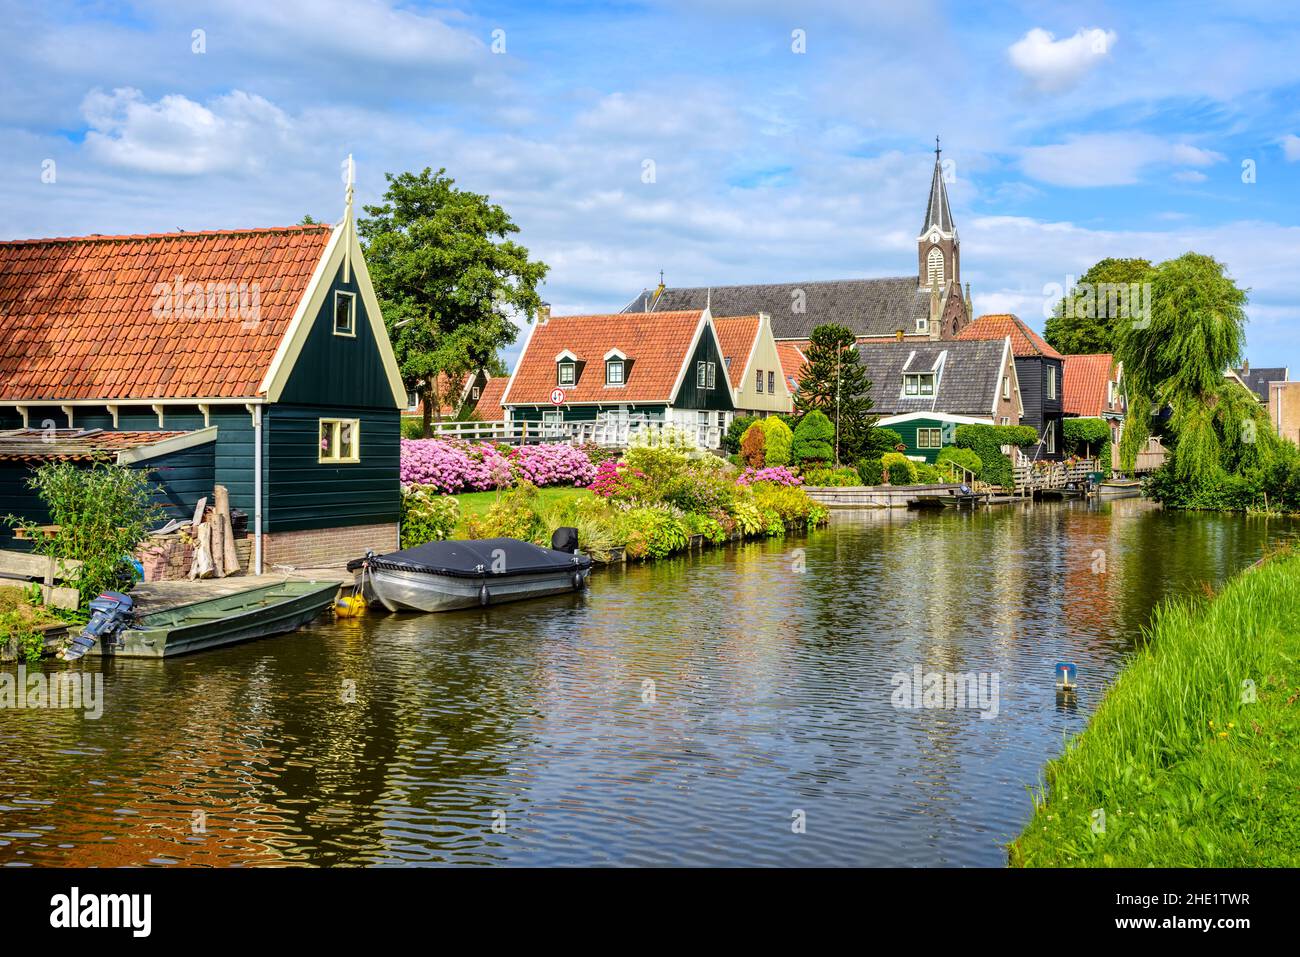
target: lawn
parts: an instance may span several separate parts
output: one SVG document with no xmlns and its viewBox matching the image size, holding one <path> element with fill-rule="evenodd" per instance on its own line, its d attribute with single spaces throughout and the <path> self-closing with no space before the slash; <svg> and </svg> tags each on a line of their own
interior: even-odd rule
<svg viewBox="0 0 1300 957">
<path fill-rule="evenodd" d="M 1300 862 L 1300 617 L 1300 554 L 1280 556 L 1237 577 L 1213 600 L 1167 606 L 1158 615 L 1147 639 L 1103 700 L 1087 728 L 1046 768 L 1046 795 L 1040 795 L 1033 819 L 1009 850 L 1012 866 L 1195 867 L 1299 866 Z"/>
<path fill-rule="evenodd" d="M 461 493 L 455 496 L 459 503 L 461 518 L 453 534 L 454 538 L 465 538 L 465 521 L 472 516 L 483 516 L 502 493 L 497 491 Z M 592 495 L 589 489 L 566 486 L 549 486 L 538 489 L 537 506 L 539 510 L 553 503 L 576 497 L 583 497 Z"/>
</svg>

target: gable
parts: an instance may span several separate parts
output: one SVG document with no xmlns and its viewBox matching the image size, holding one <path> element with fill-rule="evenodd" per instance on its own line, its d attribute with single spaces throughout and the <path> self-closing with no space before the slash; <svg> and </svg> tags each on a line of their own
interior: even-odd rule
<svg viewBox="0 0 1300 957">
<path fill-rule="evenodd" d="M 733 409 L 730 384 L 721 348 L 713 324 L 705 319 L 701 321 L 696 341 L 688 360 L 681 369 L 681 380 L 672 402 L 673 407 L 684 409 L 715 410 L 728 411 Z M 706 384 L 703 388 L 698 385 L 698 367 L 702 362 L 706 370 Z M 710 363 L 713 367 L 713 388 L 707 386 L 707 370 Z"/>
</svg>

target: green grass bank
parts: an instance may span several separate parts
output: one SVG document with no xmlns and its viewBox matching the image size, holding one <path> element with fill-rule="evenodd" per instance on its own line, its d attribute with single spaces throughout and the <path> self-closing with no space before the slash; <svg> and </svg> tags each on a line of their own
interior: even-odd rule
<svg viewBox="0 0 1300 957">
<path fill-rule="evenodd" d="M 1140 647 L 1104 698 L 1087 728 L 1069 742 L 1063 755 L 1046 766 L 1044 790 L 1036 794 L 1034 818 L 1008 850 L 1011 866 L 1192 867 L 1300 866 L 1300 554 L 1282 554 L 1237 576 L 1216 597 L 1165 605 L 1156 613 Z"/>
</svg>

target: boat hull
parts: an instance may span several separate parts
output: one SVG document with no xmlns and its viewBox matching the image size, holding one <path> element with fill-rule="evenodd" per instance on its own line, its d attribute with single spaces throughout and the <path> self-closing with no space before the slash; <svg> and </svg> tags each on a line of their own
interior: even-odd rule
<svg viewBox="0 0 1300 957">
<path fill-rule="evenodd" d="M 1140 481 L 1132 482 L 1102 482 L 1097 486 L 1096 495 L 1099 500 L 1107 500 L 1125 498 L 1140 497 L 1142 493 L 1142 485 Z"/>
<path fill-rule="evenodd" d="M 364 584 L 358 574 L 358 584 L 367 596 L 377 600 L 389 611 L 440 612 L 575 592 L 584 588 L 591 571 L 589 567 L 560 569 L 542 574 L 493 576 L 490 580 L 390 569 L 373 569 L 366 572 Z"/>
<path fill-rule="evenodd" d="M 98 642 L 86 655 L 125 658 L 163 658 L 211 649 L 291 632 L 311 621 L 334 603 L 339 587 L 338 582 L 286 582 L 192 604 L 142 617 L 135 626 L 119 633 L 122 646 L 105 649 L 102 642 Z"/>
</svg>

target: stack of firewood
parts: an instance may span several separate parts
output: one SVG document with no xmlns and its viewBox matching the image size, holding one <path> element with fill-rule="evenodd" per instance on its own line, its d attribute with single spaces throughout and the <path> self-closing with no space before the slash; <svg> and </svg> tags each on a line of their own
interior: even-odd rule
<svg viewBox="0 0 1300 957">
<path fill-rule="evenodd" d="M 231 520 L 228 490 L 223 485 L 217 485 L 214 490 L 214 503 L 209 507 L 206 496 L 198 502 L 192 522 L 195 545 L 194 555 L 189 574 L 190 579 L 206 577 L 220 578 L 239 573 L 241 569 L 236 553 L 234 534 Z"/>
</svg>

